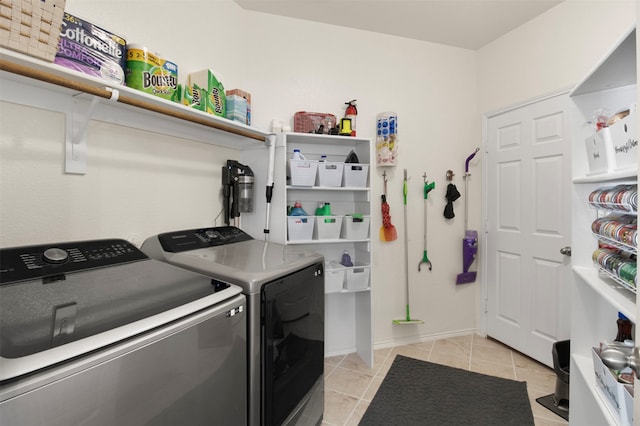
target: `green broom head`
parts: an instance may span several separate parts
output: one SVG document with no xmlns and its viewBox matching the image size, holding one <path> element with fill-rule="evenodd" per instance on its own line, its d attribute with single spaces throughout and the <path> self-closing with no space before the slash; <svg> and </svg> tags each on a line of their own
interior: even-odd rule
<svg viewBox="0 0 640 426">
<path fill-rule="evenodd" d="M 393 323 L 398 325 L 417 324 L 424 324 L 424 321 L 417 319 L 411 319 L 409 307 L 408 303 L 406 306 L 406 318 L 402 320 L 393 320 Z"/>
</svg>

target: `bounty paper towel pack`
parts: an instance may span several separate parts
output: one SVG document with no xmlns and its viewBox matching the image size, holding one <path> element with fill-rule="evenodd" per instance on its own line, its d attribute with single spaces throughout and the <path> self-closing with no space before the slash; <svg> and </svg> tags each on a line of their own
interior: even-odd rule
<svg viewBox="0 0 640 426">
<path fill-rule="evenodd" d="M 181 103 L 185 105 L 200 111 L 206 111 L 207 94 L 205 90 L 201 88 L 197 85 L 190 85 L 186 84 L 182 92 L 182 96 Z"/>
<path fill-rule="evenodd" d="M 127 47 L 126 66 L 126 85 L 152 95 L 176 102 L 180 102 L 180 91 L 178 85 L 178 66 L 174 63 L 168 60 L 162 58 L 158 55 L 149 51 L 146 47 L 135 44 L 129 44 Z"/>
<path fill-rule="evenodd" d="M 65 12 L 63 19 L 57 53 L 53 63 L 117 84 L 125 84 L 125 68 L 126 42 L 123 38 L 87 21 Z"/>
<path fill-rule="evenodd" d="M 226 116 L 226 97 L 224 87 L 211 70 L 209 69 L 188 74 L 187 86 L 198 86 L 206 90 L 207 93 L 206 112 L 219 116 L 224 117 Z"/>
</svg>

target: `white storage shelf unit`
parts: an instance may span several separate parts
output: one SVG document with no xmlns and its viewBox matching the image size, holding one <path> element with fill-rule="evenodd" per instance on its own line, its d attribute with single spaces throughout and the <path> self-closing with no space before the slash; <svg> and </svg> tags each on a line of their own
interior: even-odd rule
<svg viewBox="0 0 640 426">
<path fill-rule="evenodd" d="M 354 214 L 364 219 L 370 229 L 371 213 L 370 186 L 372 147 L 370 139 L 326 135 L 295 133 L 278 134 L 276 150 L 274 177 L 275 184 L 270 214 L 271 220 L 269 235 L 270 241 L 299 246 L 322 254 L 327 262 L 339 263 L 345 249 L 350 255 L 355 267 L 345 269 L 342 286 L 330 284 L 325 301 L 325 352 L 327 356 L 357 352 L 366 363 L 371 365 L 373 359 L 371 291 L 374 285 L 371 257 L 371 231 L 358 235 L 347 235 L 344 231 Z M 357 154 L 360 166 L 367 166 L 367 175 L 362 186 L 345 186 L 342 179 L 339 186 L 333 186 L 338 182 L 331 182 L 332 186 L 322 185 L 316 180 L 312 186 L 294 186 L 287 179 L 287 165 L 294 149 L 299 149 L 306 160 L 319 161 L 324 154 L 328 163 L 343 163 L 352 149 Z M 296 201 L 300 201 L 308 215 L 306 226 L 314 226 L 316 230 L 305 234 L 311 238 L 289 239 L 287 225 L 291 217 L 287 217 L 287 208 Z M 316 220 L 324 220 L 324 216 L 314 216 L 319 202 L 330 202 L 332 217 L 341 218 L 341 231 L 338 238 L 319 238 Z M 256 188 L 262 188 L 265 184 L 263 178 L 267 172 L 264 152 L 250 150 L 242 152 L 242 157 L 252 168 L 256 176 Z M 249 230 L 256 238 L 262 231 L 261 226 Z M 253 215 L 263 216 L 263 209 L 258 205 Z M 255 226 L 256 221 L 251 221 L 251 226 Z"/>
<path fill-rule="evenodd" d="M 626 424 L 625 418 L 608 403 L 607 398 L 596 384 L 592 354 L 592 347 L 597 347 L 601 341 L 612 341 L 616 337 L 618 312 L 622 313 L 635 323 L 637 316 L 636 297 L 634 293 L 599 272 L 591 259 L 599 244 L 591 231 L 591 222 L 607 213 L 589 206 L 588 197 L 592 191 L 625 183 L 637 184 L 637 167 L 610 168 L 594 174 L 589 166 L 585 142 L 594 132 L 593 117 L 597 111 L 606 110 L 611 114 L 633 106 L 637 102 L 636 69 L 636 34 L 634 28 L 589 76 L 572 91 L 571 96 L 575 106 L 573 126 L 572 167 L 573 184 L 572 205 L 572 260 L 573 278 L 572 289 L 570 419 L 572 424 Z"/>
</svg>

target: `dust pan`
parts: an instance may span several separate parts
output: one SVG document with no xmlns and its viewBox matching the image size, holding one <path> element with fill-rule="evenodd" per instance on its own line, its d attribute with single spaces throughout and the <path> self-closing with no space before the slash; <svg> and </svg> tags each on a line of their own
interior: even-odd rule
<svg viewBox="0 0 640 426">
<path fill-rule="evenodd" d="M 404 168 L 403 192 L 404 204 L 404 247 L 406 263 L 405 264 L 405 280 L 406 314 L 405 319 L 399 319 L 393 320 L 394 324 L 402 325 L 413 324 L 423 324 L 424 321 L 417 319 L 412 319 L 410 314 L 409 299 L 409 272 L 408 249 L 407 204 L 407 170 Z"/>
</svg>

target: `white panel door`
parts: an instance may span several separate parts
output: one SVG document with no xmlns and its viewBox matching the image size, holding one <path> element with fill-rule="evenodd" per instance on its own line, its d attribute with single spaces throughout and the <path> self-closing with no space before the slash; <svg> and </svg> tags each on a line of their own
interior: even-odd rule
<svg viewBox="0 0 640 426">
<path fill-rule="evenodd" d="M 570 325 L 570 259 L 559 252 L 570 243 L 571 187 L 569 117 L 570 102 L 566 93 L 531 103 L 488 117 L 486 124 L 487 175 L 486 208 L 487 331 L 488 335 L 547 365 L 552 366 L 552 346 L 555 341 L 569 339 Z"/>
</svg>

